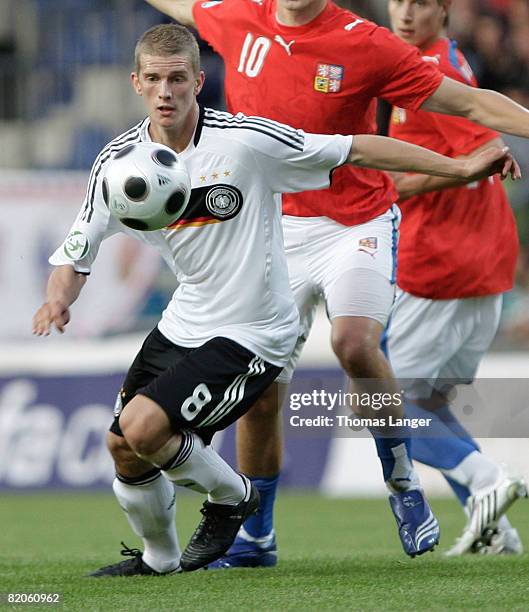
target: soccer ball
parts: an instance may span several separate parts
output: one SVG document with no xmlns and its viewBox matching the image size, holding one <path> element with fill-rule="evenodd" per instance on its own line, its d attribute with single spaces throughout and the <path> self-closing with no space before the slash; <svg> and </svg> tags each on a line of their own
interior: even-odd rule
<svg viewBox="0 0 529 612">
<path fill-rule="evenodd" d="M 161 229 L 173 223 L 180 217 L 189 201 L 191 193 L 191 184 L 189 175 L 185 166 L 178 158 L 175 152 L 167 146 L 151 142 L 143 142 L 130 145 L 120 150 L 109 163 L 102 184 L 103 198 L 112 215 L 129 228 L 142 231 L 151 231 Z"/>
</svg>

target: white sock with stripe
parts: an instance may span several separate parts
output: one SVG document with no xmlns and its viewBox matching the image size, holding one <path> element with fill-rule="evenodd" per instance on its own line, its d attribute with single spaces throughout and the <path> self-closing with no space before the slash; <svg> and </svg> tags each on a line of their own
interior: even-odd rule
<svg viewBox="0 0 529 612">
<path fill-rule="evenodd" d="M 178 451 L 163 467 L 163 474 L 175 484 L 208 494 L 208 500 L 213 503 L 231 505 L 235 505 L 248 498 L 250 491 L 249 481 L 244 477 L 233 470 L 210 446 L 206 446 L 199 436 L 190 432 L 181 432 L 182 442 Z"/>
<path fill-rule="evenodd" d="M 157 572 L 163 573 L 171 571 L 178 567 L 181 554 L 175 524 L 175 496 L 174 485 L 161 475 L 146 484 L 128 484 L 116 478 L 113 483 L 113 489 L 119 504 L 126 514 L 127 519 L 135 534 L 142 538 L 144 546 L 142 558 L 144 562 Z"/>
<path fill-rule="evenodd" d="M 469 454 L 453 469 L 445 469 L 441 470 L 444 474 L 456 482 L 467 487 L 472 495 L 474 495 L 495 485 L 498 481 L 502 472 L 500 466 L 478 451 L 474 451 Z"/>
</svg>

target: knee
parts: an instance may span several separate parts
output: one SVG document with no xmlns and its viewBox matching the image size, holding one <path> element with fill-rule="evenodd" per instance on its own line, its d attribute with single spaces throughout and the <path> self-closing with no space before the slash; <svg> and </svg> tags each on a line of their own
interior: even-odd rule
<svg viewBox="0 0 529 612">
<path fill-rule="evenodd" d="M 159 449 L 160 445 L 157 440 L 156 436 L 149 435 L 149 430 L 148 425 L 142 417 L 131 419 L 120 419 L 120 426 L 124 435 L 127 444 L 138 457 L 148 457 L 154 454 Z"/>
<path fill-rule="evenodd" d="M 132 477 L 142 475 L 147 470 L 152 468 L 137 456 L 128 444 L 124 437 L 109 432 L 107 436 L 107 447 L 113 459 L 115 466 L 117 472 L 123 476 L 128 476 Z"/>
<path fill-rule="evenodd" d="M 332 348 L 342 366 L 347 372 L 361 376 L 365 372 L 369 369 L 370 364 L 382 355 L 380 351 L 379 343 L 369 336 L 359 333 L 353 334 L 337 334 L 332 336 Z"/>
<path fill-rule="evenodd" d="M 135 454 L 127 443 L 124 437 L 115 434 L 111 432 L 108 432 L 106 441 L 108 449 L 115 463 L 121 463 L 128 460 L 132 457 L 135 457 Z"/>
<path fill-rule="evenodd" d="M 133 452 L 140 457 L 148 457 L 154 455 L 166 441 L 171 432 L 168 418 L 164 411 L 154 401 L 142 396 L 136 396 L 124 409 L 120 416 L 119 423 L 126 442 Z"/>
</svg>

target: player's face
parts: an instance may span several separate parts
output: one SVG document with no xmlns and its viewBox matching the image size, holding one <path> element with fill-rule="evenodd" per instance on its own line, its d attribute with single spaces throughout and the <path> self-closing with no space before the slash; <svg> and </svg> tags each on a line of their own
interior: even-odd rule
<svg viewBox="0 0 529 612">
<path fill-rule="evenodd" d="M 194 71 L 189 58 L 185 55 L 157 56 L 143 54 L 140 58 L 140 68 L 138 73 L 132 73 L 131 78 L 136 92 L 143 97 L 151 122 L 156 126 L 165 130 L 181 131 L 185 128 L 186 120 L 191 116 L 196 102 L 196 98 L 202 87 L 205 75 L 201 72 L 197 75 Z"/>
<path fill-rule="evenodd" d="M 392 30 L 403 40 L 418 47 L 425 48 L 435 41 L 442 34 L 447 13 L 445 5 L 437 0 L 389 0 L 388 6 Z"/>
</svg>

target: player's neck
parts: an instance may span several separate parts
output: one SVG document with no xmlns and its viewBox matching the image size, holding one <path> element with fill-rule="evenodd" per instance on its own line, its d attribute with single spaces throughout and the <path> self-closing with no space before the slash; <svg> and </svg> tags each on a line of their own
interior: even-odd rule
<svg viewBox="0 0 529 612">
<path fill-rule="evenodd" d="M 291 3 L 287 0 L 278 0 L 276 3 L 276 20 L 281 25 L 292 27 L 301 26 L 310 22 L 318 16 L 325 8 L 329 0 L 317 0 L 302 8 L 300 8 L 293 6 L 289 6 Z"/>
<path fill-rule="evenodd" d="M 199 105 L 195 104 L 188 115 L 181 128 L 176 128 L 167 129 L 157 125 L 151 121 L 149 128 L 149 133 L 153 141 L 168 146 L 178 153 L 182 152 L 187 148 L 193 137 L 197 124 L 199 116 Z"/>
<path fill-rule="evenodd" d="M 419 48 L 421 52 L 425 52 L 427 50 L 431 47 L 441 39 L 446 37 L 446 31 L 442 31 L 433 36 L 425 41 L 420 45 L 419 44 Z"/>
</svg>

